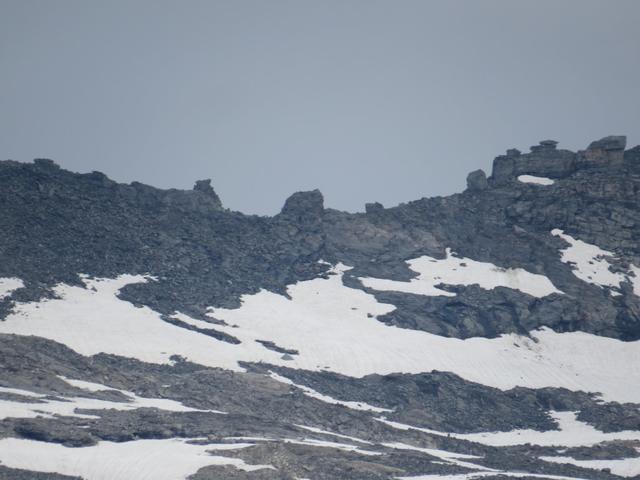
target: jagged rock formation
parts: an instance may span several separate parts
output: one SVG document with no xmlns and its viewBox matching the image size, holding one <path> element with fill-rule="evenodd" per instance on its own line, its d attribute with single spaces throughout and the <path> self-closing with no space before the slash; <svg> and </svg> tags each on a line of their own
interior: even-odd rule
<svg viewBox="0 0 640 480">
<path fill-rule="evenodd" d="M 0 478 L 155 478 L 354 479 L 435 478 L 443 475 L 610 479 L 638 474 L 640 379 L 640 146 L 626 150 L 626 137 L 608 136 L 577 152 L 559 149 L 555 140 L 544 140 L 524 154 L 512 148 L 495 160 L 489 177 L 480 169 L 469 174 L 464 193 L 415 201 L 389 208 L 374 202 L 355 214 L 325 208 L 320 191 L 294 193 L 275 217 L 247 216 L 224 208 L 209 179 L 197 181 L 192 191 L 158 189 L 138 183 L 118 184 L 99 172 L 73 174 L 43 158 L 28 164 L 0 161 L 0 463 Z"/>
</svg>

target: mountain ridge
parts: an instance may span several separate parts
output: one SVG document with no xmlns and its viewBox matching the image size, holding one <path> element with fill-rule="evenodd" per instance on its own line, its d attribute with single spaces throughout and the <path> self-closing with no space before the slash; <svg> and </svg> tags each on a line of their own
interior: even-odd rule
<svg viewBox="0 0 640 480">
<path fill-rule="evenodd" d="M 557 150 L 555 141 L 545 140 L 524 154 L 512 149 L 495 159 L 491 176 L 479 170 L 469 173 L 466 191 L 444 197 L 424 198 L 389 208 L 370 202 L 360 214 L 325 208 L 319 190 L 291 194 L 278 215 L 263 217 L 226 210 L 208 180 L 197 181 L 193 190 L 163 190 L 138 183 L 118 184 L 99 172 L 79 174 L 63 170 L 50 160 L 38 159 L 32 163 L 0 162 L 0 397 L 0 478 L 179 479 L 437 480 L 505 477 L 612 480 L 640 475 L 640 389 L 640 146 L 625 150 L 625 137 L 610 135 L 579 151 Z"/>
</svg>

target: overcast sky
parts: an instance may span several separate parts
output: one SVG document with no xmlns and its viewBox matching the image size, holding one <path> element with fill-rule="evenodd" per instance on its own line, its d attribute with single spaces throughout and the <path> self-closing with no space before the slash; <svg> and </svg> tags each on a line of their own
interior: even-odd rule
<svg viewBox="0 0 640 480">
<path fill-rule="evenodd" d="M 468 0 L 418 1 L 400 0 L 184 1 L 0 0 L 0 158 L 27 161 L 39 156 L 53 159 L 65 168 L 81 172 L 102 171 L 120 182 L 140 181 L 159 187 L 191 188 L 196 179 L 211 178 L 226 207 L 250 213 L 274 214 L 293 191 L 320 188 L 329 207 L 361 212 L 365 202 L 377 200 L 388 206 L 419 198 L 462 191 L 467 172 L 479 168 L 489 169 L 493 157 L 514 146 L 524 151 L 542 139 L 557 139 L 563 148 L 583 149 L 590 141 L 609 134 L 627 134 L 630 146 L 640 143 L 640 1 L 636 0 Z"/>
</svg>

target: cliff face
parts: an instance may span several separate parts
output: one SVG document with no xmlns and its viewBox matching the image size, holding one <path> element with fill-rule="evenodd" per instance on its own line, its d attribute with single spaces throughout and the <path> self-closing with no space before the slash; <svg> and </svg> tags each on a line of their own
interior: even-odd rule
<svg viewBox="0 0 640 480">
<path fill-rule="evenodd" d="M 616 458 L 633 463 L 640 438 L 638 351 L 640 326 L 640 146 L 626 150 L 626 137 L 612 136 L 591 143 L 584 151 L 559 150 L 553 140 L 545 140 L 525 154 L 513 149 L 495 159 L 490 176 L 479 169 L 468 175 L 466 191 L 446 197 L 426 198 L 389 208 L 368 203 L 363 214 L 325 209 L 320 191 L 294 193 L 274 217 L 249 216 L 225 209 L 208 179 L 198 181 L 192 191 L 162 190 L 138 183 L 118 184 L 99 172 L 75 175 L 42 158 L 31 163 L 0 162 L 0 452 L 0 478 L 36 478 L 30 470 L 56 473 L 41 478 L 98 477 L 106 471 L 82 456 L 125 462 L 125 479 L 141 475 L 118 448 L 166 448 L 143 440 L 168 441 L 167 452 L 200 459 L 209 447 L 223 457 L 169 477 L 166 469 L 153 470 L 157 478 L 229 478 L 393 479 L 424 475 L 551 475 L 575 478 L 616 478 Z M 77 470 L 18 462 L 19 453 L 62 459 L 73 446 Z M 611 462 L 610 473 L 578 462 L 596 459 Z M 112 458 L 95 449 L 114 441 Z M 274 468 L 248 470 L 241 465 L 269 465 Z"/>
</svg>

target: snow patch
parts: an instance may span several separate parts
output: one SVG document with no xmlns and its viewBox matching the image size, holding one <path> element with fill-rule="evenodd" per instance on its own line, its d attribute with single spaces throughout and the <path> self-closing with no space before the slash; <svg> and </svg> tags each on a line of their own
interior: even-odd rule
<svg viewBox="0 0 640 480">
<path fill-rule="evenodd" d="M 24 287 L 23 281 L 17 278 L 0 278 L 0 300 L 8 297 L 16 290 Z"/>
<path fill-rule="evenodd" d="M 331 448 L 368 456 L 376 456 L 383 455 L 383 452 L 378 452 L 366 450 L 363 450 L 357 446 L 335 442 L 306 438 L 302 440 L 283 439 L 282 442 L 292 444 L 312 446 L 314 447 Z"/>
<path fill-rule="evenodd" d="M 33 398 L 38 398 L 40 402 L 28 403 L 12 400 L 0 399 L 0 419 L 11 418 L 26 418 L 64 416 L 95 419 L 100 417 L 93 415 L 76 413 L 76 410 L 106 410 L 110 409 L 125 411 L 141 408 L 156 408 L 162 410 L 176 412 L 202 412 L 203 410 L 193 409 L 173 400 L 152 398 L 140 397 L 131 392 L 110 388 L 103 385 L 60 377 L 71 385 L 92 392 L 111 390 L 117 391 L 126 396 L 128 401 L 124 402 L 119 402 L 80 397 L 55 396 L 61 399 L 46 398 L 46 395 L 19 389 L 0 387 L 0 392 L 12 393 Z M 223 414 L 225 413 L 206 409 L 206 412 Z"/>
<path fill-rule="evenodd" d="M 33 392 L 27 390 L 8 387 L 4 387 L 0 386 L 0 393 L 5 393 L 23 396 L 27 397 L 36 398 L 43 397 L 44 395 Z"/>
<path fill-rule="evenodd" d="M 373 445 L 373 443 L 365 440 L 354 437 L 336 433 L 324 430 L 316 427 L 312 427 L 296 424 L 294 425 L 299 428 L 300 428 L 316 433 L 326 435 L 334 436 L 340 438 L 347 439 L 355 442 L 364 444 Z"/>
<path fill-rule="evenodd" d="M 602 249 L 597 246 L 578 240 L 558 229 L 553 229 L 550 234 L 560 237 L 571 245 L 561 251 L 561 262 L 572 265 L 573 272 L 576 277 L 586 282 L 604 287 L 612 287 L 619 288 L 621 282 L 625 281 L 627 277 L 622 273 L 610 271 L 611 265 L 606 259 L 616 257 L 614 253 Z"/>
<path fill-rule="evenodd" d="M 417 447 L 397 442 L 392 443 L 382 443 L 382 445 L 389 448 L 405 450 L 418 451 L 439 458 L 445 463 L 446 463 L 466 468 L 491 472 L 498 472 L 500 471 L 462 460 L 460 459 L 478 459 L 483 457 L 471 455 L 462 454 L 438 449 Z"/>
<path fill-rule="evenodd" d="M 279 382 L 296 387 L 302 391 L 306 395 L 312 398 L 331 404 L 344 406 L 353 410 L 368 411 L 379 413 L 386 412 L 393 412 L 393 409 L 387 409 L 370 405 L 363 402 L 347 401 L 338 400 L 326 395 L 320 393 L 306 386 L 300 385 L 295 383 L 291 380 L 274 372 L 269 372 L 271 378 Z"/>
<path fill-rule="evenodd" d="M 555 181 L 549 178 L 530 175 L 521 175 L 517 177 L 517 180 L 523 183 L 540 185 L 545 186 L 554 185 Z"/>
<path fill-rule="evenodd" d="M 599 470 L 609 468 L 612 474 L 627 477 L 632 477 L 640 475 L 640 457 L 620 459 L 602 460 L 578 460 L 571 457 L 563 457 L 543 456 L 539 458 L 548 462 L 566 464 L 570 464 L 585 468 Z"/>
<path fill-rule="evenodd" d="M 553 229 L 550 234 L 560 237 L 571 245 L 561 251 L 561 262 L 571 264 L 574 276 L 586 282 L 603 287 L 619 289 L 622 282 L 628 281 L 632 286 L 634 295 L 640 296 L 640 267 L 631 264 L 627 272 L 615 272 L 611 271 L 612 266 L 607 259 L 617 260 L 618 256 L 612 252 L 604 250 L 599 247 L 574 238 L 559 229 Z M 611 296 L 621 296 L 620 291 L 612 290 Z"/>
<path fill-rule="evenodd" d="M 640 296 L 640 267 L 638 267 L 632 264 L 631 266 L 630 264 L 630 270 L 633 274 L 634 275 L 628 277 L 629 281 L 632 283 L 633 287 L 633 292 L 636 296 Z"/>
<path fill-rule="evenodd" d="M 133 478 L 141 480 L 172 480 L 185 479 L 203 467 L 214 465 L 229 465 L 245 471 L 250 471 L 273 467 L 269 465 L 250 465 L 240 459 L 228 457 L 210 455 L 209 451 L 230 449 L 229 444 L 211 445 L 202 445 L 192 444 L 180 439 L 156 440 L 139 440 L 119 443 L 103 441 L 94 446 L 71 448 L 58 444 L 13 438 L 0 439 L 0 461 L 7 467 L 76 476 L 80 476 L 86 480 L 129 480 Z M 245 448 L 254 444 L 233 444 L 238 448 Z"/>
<path fill-rule="evenodd" d="M 430 296 L 455 296 L 455 293 L 438 288 L 439 284 L 452 285 L 477 285 L 483 289 L 490 290 L 500 286 L 521 291 L 532 296 L 540 298 L 556 293 L 563 293 L 557 289 L 546 276 L 532 273 L 520 268 L 510 269 L 501 268 L 491 263 L 477 261 L 452 255 L 451 249 L 446 248 L 446 259 L 438 259 L 428 256 L 424 256 L 407 261 L 411 269 L 420 275 L 408 282 L 366 277 L 360 279 L 364 286 L 381 291 L 395 291 Z"/>
<path fill-rule="evenodd" d="M 604 442 L 619 440 L 640 440 L 640 431 L 603 432 L 586 423 L 576 420 L 576 412 L 550 412 L 550 414 L 558 424 L 559 430 L 540 431 L 527 429 L 498 432 L 484 432 L 463 434 L 445 432 L 412 426 L 380 418 L 376 420 L 401 430 L 414 430 L 445 437 L 451 437 L 474 442 L 490 446 L 507 446 L 528 444 L 543 446 L 558 446 L 571 447 L 592 446 Z"/>
</svg>

